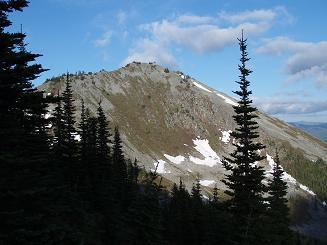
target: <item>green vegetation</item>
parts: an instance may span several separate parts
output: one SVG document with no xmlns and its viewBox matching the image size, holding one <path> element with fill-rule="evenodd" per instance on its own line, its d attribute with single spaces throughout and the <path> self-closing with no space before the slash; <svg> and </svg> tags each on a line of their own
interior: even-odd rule
<svg viewBox="0 0 327 245">
<path fill-rule="evenodd" d="M 289 145 L 291 144 L 284 142 L 281 148 L 283 154 L 282 161 L 285 171 L 292 175 L 296 179 L 301 183 L 309 188 L 316 193 L 318 197 L 322 200 L 327 200 L 327 163 L 321 159 L 318 159 L 314 162 L 307 159 L 304 155 L 303 151 L 294 148 Z"/>
</svg>

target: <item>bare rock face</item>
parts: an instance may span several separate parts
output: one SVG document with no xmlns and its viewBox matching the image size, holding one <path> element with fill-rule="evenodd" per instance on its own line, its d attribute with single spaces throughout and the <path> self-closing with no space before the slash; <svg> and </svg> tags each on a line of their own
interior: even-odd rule
<svg viewBox="0 0 327 245">
<path fill-rule="evenodd" d="M 196 178 L 200 179 L 205 197 L 210 195 L 215 183 L 222 192 L 226 188 L 221 181 L 224 177 L 225 171 L 221 163 L 221 159 L 233 150 L 235 140 L 230 137 L 230 132 L 234 130 L 235 126 L 232 116 L 234 112 L 232 106 L 238 104 L 234 99 L 201 83 L 181 72 L 173 72 L 156 64 L 134 63 L 112 72 L 101 71 L 93 74 L 79 74 L 71 77 L 77 111 L 76 115 L 79 119 L 81 99 L 94 115 L 100 102 L 109 120 L 112 128 L 117 125 L 121 131 L 126 156 L 132 159 L 137 158 L 140 164 L 148 170 L 154 169 L 166 179 L 172 182 L 178 182 L 181 177 L 189 189 Z M 280 150 L 281 163 L 287 173 L 284 177 L 289 185 L 290 206 L 296 206 L 299 200 L 304 201 L 311 207 L 315 203 L 319 208 L 307 208 L 300 211 L 308 213 L 305 220 L 296 220 L 295 229 L 318 238 L 322 238 L 312 227 L 327 227 L 326 209 L 323 204 L 327 194 L 318 187 L 327 182 L 327 173 L 320 175 L 316 183 L 312 183 L 311 179 L 315 173 L 315 161 L 320 158 L 327 162 L 327 144 L 310 135 L 303 132 L 286 123 L 258 111 L 258 117 L 260 139 L 267 147 L 261 154 L 268 159 L 257 164 L 265 166 L 267 178 L 274 163 L 273 158 L 276 146 Z M 61 93 L 64 89 L 65 77 L 59 77 L 46 82 L 38 89 L 53 94 Z M 310 178 L 301 173 L 303 166 L 309 169 Z M 325 232 L 319 234 L 327 234 L 326 229 Z"/>
</svg>

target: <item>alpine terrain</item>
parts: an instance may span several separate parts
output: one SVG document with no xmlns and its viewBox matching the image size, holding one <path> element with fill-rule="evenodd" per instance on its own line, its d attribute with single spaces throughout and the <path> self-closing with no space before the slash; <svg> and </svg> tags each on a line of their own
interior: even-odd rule
<svg viewBox="0 0 327 245">
<path fill-rule="evenodd" d="M 132 159 L 136 158 L 140 166 L 144 166 L 146 170 L 156 170 L 163 178 L 165 186 L 171 188 L 173 183 L 178 183 L 181 178 L 189 190 L 194 182 L 198 179 L 202 186 L 204 198 L 209 198 L 212 194 L 213 188 L 217 185 L 221 198 L 227 198 L 223 191 L 227 188 L 221 180 L 225 178 L 226 171 L 222 164 L 222 159 L 230 153 L 234 147 L 232 143 L 238 144 L 231 135 L 236 126 L 232 117 L 234 113 L 232 105 L 237 105 L 236 101 L 227 95 L 215 90 L 179 71 L 173 71 L 153 63 L 145 63 L 133 62 L 115 71 L 109 72 L 103 70 L 96 73 L 88 73 L 80 72 L 71 77 L 71 84 L 77 110 L 76 115 L 81 115 L 81 101 L 84 100 L 84 106 L 90 110 L 91 115 L 96 115 L 99 102 L 110 122 L 111 129 L 118 125 L 122 137 L 125 155 Z M 258 120 L 260 140 L 267 148 L 257 151 L 265 159 L 257 164 L 264 166 L 266 176 L 271 178 L 276 148 L 279 153 L 279 160 L 285 172 L 283 176 L 288 185 L 288 198 L 291 209 L 292 227 L 301 233 L 320 239 L 327 239 L 327 144 L 289 124 L 258 111 Z M 60 76 L 48 80 L 37 89 L 44 91 L 44 96 L 62 94 L 65 87 L 65 76 Z M 50 114 L 54 114 L 54 105 L 50 109 Z"/>
</svg>

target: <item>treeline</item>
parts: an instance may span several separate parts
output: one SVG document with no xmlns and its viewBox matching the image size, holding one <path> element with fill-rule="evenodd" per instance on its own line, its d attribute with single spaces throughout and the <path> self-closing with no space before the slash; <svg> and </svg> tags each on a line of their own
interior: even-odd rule
<svg viewBox="0 0 327 245">
<path fill-rule="evenodd" d="M 182 180 L 170 190 L 165 190 L 156 171 L 144 172 L 142 178 L 136 160 L 132 161 L 124 157 L 120 135 L 117 126 L 112 132 L 100 104 L 95 115 L 90 113 L 81 100 L 81 119 L 78 124 L 75 120 L 75 111 L 73 94 L 68 73 L 65 90 L 57 97 L 43 97 L 42 93 L 33 88 L 31 81 L 38 77 L 44 70 L 41 65 L 35 63 L 35 59 L 40 56 L 27 51 L 24 44 L 25 33 L 9 33 L 4 30 L 11 25 L 7 15 L 13 11 L 21 11 L 29 3 L 24 0 L 0 1 L 0 86 L 0 221 L 0 244 L 8 245 L 15 244 L 146 244 L 295 244 L 293 234 L 289 229 L 289 211 L 286 204 L 286 184 L 282 179 L 283 172 L 279 164 L 278 153 L 272 175 L 267 185 L 263 184 L 264 170 L 255 163 L 263 158 L 256 152 L 265 147 L 254 140 L 258 138 L 254 109 L 251 105 L 248 76 L 252 72 L 244 66 L 247 61 L 246 40 L 240 39 L 241 60 L 240 71 L 240 90 L 235 92 L 240 97 L 239 106 L 234 106 L 235 114 L 234 118 L 238 126 L 232 136 L 237 139 L 236 150 L 224 161 L 224 165 L 229 172 L 225 180 L 230 198 L 227 202 L 220 202 L 217 187 L 213 192 L 213 196 L 208 200 L 203 199 L 199 181 L 195 182 L 190 194 L 186 189 Z M 55 103 L 56 107 L 52 116 L 48 117 L 48 103 Z"/>
<path fill-rule="evenodd" d="M 304 156 L 303 152 L 299 149 L 295 149 L 288 144 L 290 143 L 284 143 L 283 145 L 284 153 L 283 162 L 288 163 L 284 165 L 285 172 L 286 171 L 293 174 L 291 175 L 299 181 L 299 182 L 313 190 L 320 200 L 327 200 L 327 163 L 323 159 L 319 158 L 313 162 L 309 160 Z"/>
</svg>

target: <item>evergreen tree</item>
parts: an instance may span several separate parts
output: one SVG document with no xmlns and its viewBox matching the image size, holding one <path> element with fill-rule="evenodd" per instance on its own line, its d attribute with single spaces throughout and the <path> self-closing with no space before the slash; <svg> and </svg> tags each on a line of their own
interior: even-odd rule
<svg viewBox="0 0 327 245">
<path fill-rule="evenodd" d="M 85 159 L 86 155 L 87 137 L 87 124 L 88 116 L 90 116 L 86 114 L 85 104 L 83 99 L 81 102 L 81 115 L 79 124 L 80 142 L 80 150 L 79 154 L 80 156 L 80 160 L 83 162 Z"/>
<path fill-rule="evenodd" d="M 148 173 L 144 182 L 143 191 L 139 192 L 127 210 L 124 221 L 122 229 L 121 228 L 122 233 L 120 233 L 120 242 L 117 244 L 121 244 L 142 245 L 163 244 L 163 237 L 161 219 L 162 221 L 160 202 L 161 188 L 155 183 L 153 178 L 155 175 Z"/>
<path fill-rule="evenodd" d="M 0 198 L 1 202 L 0 215 L 0 244 L 58 244 L 58 240 L 62 233 L 62 228 L 53 223 L 53 210 L 57 208 L 55 201 L 58 190 L 54 172 L 49 162 L 49 137 L 46 130 L 47 121 L 45 117 L 47 104 L 40 92 L 33 88 L 32 81 L 45 70 L 34 60 L 41 55 L 29 53 L 24 42 L 25 34 L 21 33 L 9 33 L 4 30 L 12 25 L 8 18 L 8 13 L 15 11 L 22 11 L 29 3 L 24 0 L 0 1 L 0 140 Z"/>
<path fill-rule="evenodd" d="M 250 60 L 248 57 L 246 41 L 242 34 L 241 39 L 238 39 L 241 53 L 241 64 L 239 65 L 240 77 L 240 81 L 236 82 L 240 85 L 240 90 L 233 92 L 241 97 L 237 106 L 233 106 L 235 113 L 233 117 L 238 127 L 230 135 L 236 139 L 236 144 L 232 144 L 237 148 L 229 156 L 224 159 L 224 167 L 231 172 L 226 175 L 224 182 L 228 187 L 227 194 L 231 196 L 230 203 L 230 209 L 236 222 L 235 231 L 235 241 L 242 244 L 260 244 L 262 241 L 260 230 L 264 225 L 262 222 L 262 215 L 265 211 L 265 208 L 263 195 L 266 189 L 262 182 L 264 178 L 264 171 L 262 167 L 257 165 L 257 162 L 266 158 L 259 155 L 258 150 L 264 149 L 264 145 L 255 141 L 259 136 L 257 132 L 258 127 L 257 123 L 254 119 L 257 117 L 256 113 L 257 109 L 252 106 L 252 101 L 249 97 L 252 93 L 249 89 L 250 82 L 246 78 L 253 72 L 246 67 L 246 62 Z"/>
<path fill-rule="evenodd" d="M 112 143 L 110 139 L 111 135 L 109 130 L 108 123 L 107 119 L 104 113 L 103 109 L 100 104 L 97 111 L 98 132 L 97 142 L 98 148 L 99 160 L 107 163 L 104 164 L 109 164 L 108 160 L 111 153 L 110 144 Z"/>
<path fill-rule="evenodd" d="M 113 192 L 112 183 L 112 174 L 111 151 L 111 138 L 110 140 L 111 135 L 109 130 L 107 118 L 106 117 L 100 104 L 97 111 L 97 159 L 99 168 L 98 177 L 101 182 L 99 184 L 101 200 L 101 204 L 104 210 L 108 210 L 107 214 L 109 215 L 112 203 L 112 190 Z"/>
<path fill-rule="evenodd" d="M 192 188 L 191 193 L 191 208 L 192 218 L 194 237 L 194 244 L 199 244 L 197 245 L 203 244 L 204 232 L 204 207 L 202 199 L 201 188 L 199 178 L 197 178 L 196 183 Z"/>
<path fill-rule="evenodd" d="M 63 120 L 62 122 L 63 113 L 61 99 L 58 94 L 57 100 L 57 104 L 54 110 L 53 119 L 52 117 L 53 123 L 53 131 L 54 133 L 53 144 L 52 148 L 55 155 L 54 157 L 57 159 L 61 159 L 63 152 Z"/>
<path fill-rule="evenodd" d="M 181 179 L 178 187 L 175 183 L 171 192 L 170 202 L 168 204 L 168 208 L 167 213 L 165 219 L 165 233 L 167 237 L 168 244 L 174 244 L 178 245 L 187 244 L 195 244 L 194 228 L 193 224 L 191 204 L 191 198 Z"/>
<path fill-rule="evenodd" d="M 215 186 L 213 190 L 213 196 L 211 202 L 211 203 L 216 204 L 218 203 L 218 191 L 217 184 L 215 184 Z"/>
<path fill-rule="evenodd" d="M 284 172 L 280 165 L 279 156 L 276 150 L 275 163 L 273 168 L 272 179 L 268 181 L 269 195 L 267 199 L 269 203 L 269 207 L 267 213 L 268 232 L 267 239 L 267 243 L 272 245 L 277 244 L 293 244 L 292 236 L 292 232 L 289 228 L 290 224 L 289 215 L 289 209 L 287 205 L 287 200 L 286 196 L 287 192 L 287 184 L 282 178 Z"/>
<path fill-rule="evenodd" d="M 81 104 L 81 116 L 79 124 L 79 132 L 80 136 L 79 149 L 79 173 L 78 188 L 82 195 L 84 195 L 84 199 L 91 191 L 90 176 L 90 171 L 92 170 L 92 166 L 89 166 L 88 149 L 88 140 L 89 142 L 88 135 L 89 133 L 88 128 L 88 124 L 90 115 L 89 114 L 88 109 L 85 109 L 84 101 L 82 99 Z"/>
<path fill-rule="evenodd" d="M 122 207 L 126 205 L 126 192 L 128 180 L 127 171 L 126 161 L 125 160 L 122 149 L 122 142 L 121 140 L 119 131 L 117 127 L 115 127 L 112 158 L 112 163 L 113 175 L 112 173 L 113 180 L 114 194 L 117 198 L 118 202 L 122 203 Z"/>
<path fill-rule="evenodd" d="M 65 174 L 66 180 L 69 184 L 72 190 L 76 188 L 77 180 L 80 176 L 76 176 L 77 172 L 77 158 L 76 160 L 77 152 L 77 144 L 75 140 L 76 131 L 75 126 L 75 121 L 74 117 L 75 111 L 73 95 L 71 84 L 68 72 L 66 78 L 65 89 L 62 95 L 63 101 L 62 127 L 63 141 L 62 157 L 66 165 L 65 168 Z"/>
</svg>

